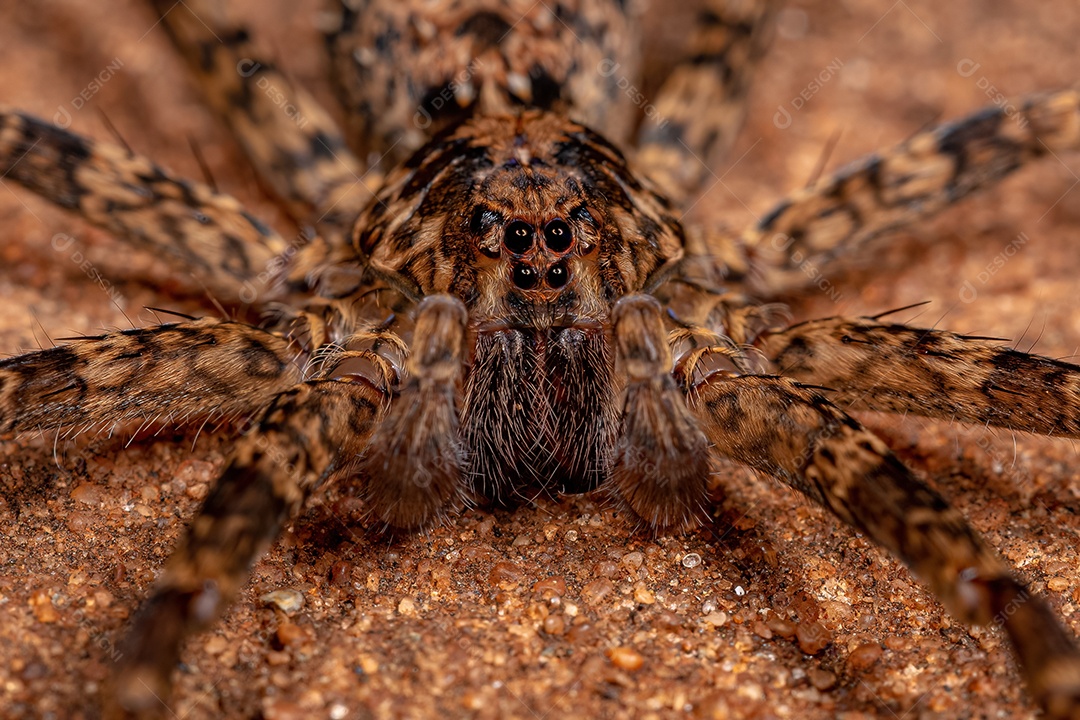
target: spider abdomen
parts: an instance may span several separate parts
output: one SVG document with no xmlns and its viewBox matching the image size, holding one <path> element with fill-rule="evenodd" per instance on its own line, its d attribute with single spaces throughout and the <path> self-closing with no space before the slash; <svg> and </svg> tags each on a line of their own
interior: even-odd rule
<svg viewBox="0 0 1080 720">
<path fill-rule="evenodd" d="M 614 442 L 618 418 L 610 350 L 601 328 L 553 327 L 545 330 L 513 328 L 481 330 L 477 335 L 472 366 L 466 382 L 461 418 L 461 436 L 465 447 L 467 474 L 474 491 L 499 502 L 511 502 L 539 491 L 577 493 L 595 489 L 608 475 L 608 458 Z"/>
</svg>

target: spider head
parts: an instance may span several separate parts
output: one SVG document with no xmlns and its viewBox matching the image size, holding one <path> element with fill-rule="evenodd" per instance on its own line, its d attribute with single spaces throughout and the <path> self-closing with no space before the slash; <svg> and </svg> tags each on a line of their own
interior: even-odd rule
<svg viewBox="0 0 1080 720">
<path fill-rule="evenodd" d="M 558 323 L 579 318 L 603 319 L 620 296 L 647 288 L 659 271 L 683 256 L 683 232 L 666 199 L 631 171 L 619 150 L 593 131 L 553 114 L 531 111 L 519 115 L 475 118 L 434 138 L 398 170 L 358 223 L 355 239 L 359 250 L 377 270 L 396 273 L 420 295 L 447 293 L 463 298 L 478 321 L 500 318 L 532 324 Z"/>
</svg>

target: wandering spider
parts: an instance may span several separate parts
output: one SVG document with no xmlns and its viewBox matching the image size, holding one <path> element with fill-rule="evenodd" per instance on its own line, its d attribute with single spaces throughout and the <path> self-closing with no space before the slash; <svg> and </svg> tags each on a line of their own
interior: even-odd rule
<svg viewBox="0 0 1080 720">
<path fill-rule="evenodd" d="M 745 488 L 746 473 L 725 469 L 723 517 L 692 535 L 628 535 L 633 523 L 622 513 L 603 511 L 584 501 L 561 505 L 538 501 L 554 515 L 536 523 L 527 510 L 491 518 L 471 511 L 449 531 L 435 527 L 425 538 L 387 547 L 346 530 L 347 522 L 361 516 L 351 495 L 341 486 L 330 491 L 332 501 L 312 511 L 296 528 L 304 543 L 288 543 L 258 565 L 252 583 L 211 639 L 194 641 L 185 656 L 188 671 L 178 674 L 177 714 L 201 703 L 230 715 L 285 715 L 293 707 L 391 714 L 394 703 L 411 695 L 412 714 L 473 711 L 478 714 L 542 714 L 549 709 L 592 715 L 694 705 L 707 713 L 761 714 L 767 699 L 772 713 L 785 714 L 798 701 L 827 716 L 840 709 L 882 710 L 879 701 L 902 715 L 913 706 L 956 716 L 970 711 L 970 699 L 954 704 L 936 694 L 925 700 L 909 687 L 930 690 L 935 684 L 900 686 L 889 674 L 859 674 L 852 650 L 868 632 L 887 646 L 883 666 L 908 653 L 910 664 L 933 663 L 944 638 L 957 646 L 955 657 L 970 665 L 1000 663 L 1001 638 L 988 631 L 977 632 L 978 643 L 930 608 L 921 617 L 897 613 L 896 620 L 866 619 L 874 607 L 868 600 L 902 589 L 919 597 L 927 597 L 896 564 L 881 559 L 880 553 L 801 503 L 798 518 L 779 517 L 774 528 L 764 529 L 767 518 L 749 524 L 738 515 L 759 500 L 756 488 Z M 122 547 L 90 572 L 79 558 L 48 582 L 36 584 L 28 602 L 18 603 L 19 616 L 51 643 L 88 652 L 78 689 L 104 679 L 96 667 L 120 651 L 106 641 L 123 623 L 120 614 L 135 607 L 141 590 L 149 585 L 148 566 L 156 568 L 195 509 L 183 488 L 196 488 L 201 465 L 184 464 L 152 457 L 154 445 L 146 440 L 133 452 L 159 464 L 160 477 L 144 481 L 154 491 L 144 494 L 141 483 L 129 480 L 103 507 L 126 518 L 133 539 L 108 538 Z M 58 499 L 52 488 L 24 498 L 14 491 L 35 488 L 51 464 L 51 437 L 38 448 L 21 449 L 8 498 L 13 524 L 39 523 L 42 508 Z M 818 609 L 821 622 L 843 639 L 809 661 L 798 650 L 815 649 L 813 637 L 797 647 L 778 639 L 766 641 L 753 637 L 759 610 L 768 607 L 801 624 Z M 67 483 L 75 509 L 101 494 L 95 483 L 110 482 L 101 455 L 118 453 L 121 444 L 98 441 L 93 451 L 62 465 L 60 481 Z M 42 715 L 52 709 L 42 690 L 60 681 L 40 661 L 51 657 L 50 668 L 63 667 L 56 650 L 30 642 L 14 674 L 25 691 L 37 695 L 34 706 Z M 280 612 L 253 608 L 264 591 L 298 586 L 308 594 L 308 606 L 290 622 Z M 852 558 L 833 555 L 825 563 L 798 553 L 811 538 L 823 546 L 815 556 L 837 547 L 858 547 L 856 563 L 873 566 L 866 577 L 844 574 L 839 585 L 830 577 Z M 765 117 L 771 120 L 777 105 L 788 103 L 835 54 L 824 54 L 812 73 L 802 61 L 785 92 L 769 94 Z M 1053 533 L 1069 535 L 1068 486 L 1029 496 L 1065 527 Z M 1011 460 L 1011 452 L 973 432 L 964 437 L 987 452 L 974 462 L 975 483 L 997 463 Z M 1068 542 L 1057 538 L 1038 568 L 1044 581 L 1068 576 L 1072 570 L 1051 565 L 1074 558 Z M 798 306 L 802 318 L 849 313 L 842 300 L 811 292 Z M 970 697 L 1016 695 L 1016 688 L 979 685 L 970 674 L 953 676 L 944 668 L 935 682 L 947 685 L 961 681 Z M 66 252 L 64 263 L 72 258 L 65 239 L 55 240 L 58 229 L 80 238 L 90 231 L 71 224 L 33 229 L 43 244 Z M 200 440 L 194 457 L 215 457 L 217 473 L 237 436 L 225 430 L 225 441 Z M 942 458 L 934 458 L 933 432 L 905 456 L 947 475 Z M 860 302 L 863 311 L 888 309 L 926 296 L 876 294 Z M 974 280 L 1017 232 L 982 231 L 995 250 L 973 265 Z M 653 668 L 671 660 L 664 638 L 680 636 L 678 682 Z M 938 644 L 912 643 L 901 627 L 880 628 L 890 623 L 928 625 Z M 645 653 L 646 666 L 632 675 L 633 659 L 621 651 L 604 660 L 603 650 L 614 645 L 637 647 Z M 84 511 L 60 519 L 58 531 L 74 532 L 77 541 L 90 521 Z M 1008 544 L 1007 557 L 1015 564 L 1032 535 Z M 561 595 L 578 614 L 552 612 L 551 595 Z M 676 562 L 680 554 L 696 551 L 705 562 L 689 568 Z M 960 276 L 941 296 L 948 310 L 962 287 Z M 328 668 L 360 669 L 345 687 Z M 857 35 L 871 29 L 881 12 L 852 23 Z M 221 671 L 239 664 L 248 674 L 216 682 Z M 916 6 L 917 18 L 898 21 L 906 32 L 929 16 Z M 905 435 L 896 436 L 879 417 L 877 427 L 903 449 Z M 533 586 L 549 574 L 566 577 L 566 591 L 555 582 Z M 1042 213 L 1069 185 L 1061 184 L 1034 214 Z M 995 331 L 1000 325 L 974 316 L 978 331 Z M 255 683 L 270 690 L 245 696 L 241 683 Z M 987 533 L 995 532 L 992 513 L 976 524 Z M 976 86 L 981 77 L 999 77 L 986 69 L 964 80 Z M 673 585 L 672 579 L 695 596 L 692 607 Z M 472 587 L 461 588 L 457 575 L 480 577 Z M 713 624 L 699 620 L 702 604 L 710 605 Z M 837 600 L 858 600 L 858 609 L 845 612 Z M 793 497 L 762 484 L 789 507 Z M 1008 499 L 1008 512 L 1016 511 L 1023 501 L 1015 496 Z M 72 320 L 54 320 L 46 328 L 71 327 Z M 81 277 L 81 263 L 70 262 L 70 276 Z M 620 563 L 612 570 L 609 552 L 617 547 Z M 602 551 L 595 555 L 579 545 L 595 542 Z M 295 674 L 287 685 L 281 682 L 284 666 Z M 492 605 L 511 619 L 492 620 Z M 120 567 L 130 574 L 141 563 L 134 578 L 114 575 Z M 781 580 L 795 584 L 787 590 L 770 587 Z M 965 500 L 939 476 L 955 501 Z M 834 691 L 826 674 L 842 675 Z M 694 677 L 713 668 L 723 677 Z M 1021 230 L 1035 221 L 1017 214 Z M 108 594 L 119 596 L 105 609 L 101 602 Z M 1045 479 L 1020 478 L 1045 489 Z M 38 111 L 52 118 L 55 102 Z M 600 542 L 598 535 L 614 534 L 614 543 Z M 980 304 L 993 286 L 981 286 Z M 198 305 L 168 305 L 189 312 Z M 590 519 L 580 526 L 572 523 L 586 513 Z M 995 676 L 1016 683 L 1016 673 Z M 992 64 L 981 56 L 974 56 L 985 69 Z M 1006 539 L 997 535 L 992 542 L 1002 548 Z M 90 540 L 95 553 L 107 545 Z M 956 328 L 955 310 L 945 322 Z M 897 632 L 901 641 L 892 643 L 888 633 Z M 86 280 L 92 297 L 96 280 Z M 760 675 L 760 661 L 772 669 Z M 809 690 L 825 697 L 806 699 Z M 956 57 L 947 69 L 955 75 Z M 846 293 L 852 285 L 834 284 Z M 60 711 L 68 716 L 74 701 Z M 979 493 L 968 484 L 964 494 Z M 233 640 L 213 644 L 213 637 Z M 1030 580 L 1036 570 L 1023 569 Z M 782 635 L 783 623 L 772 623 Z M 821 141 L 828 133 L 809 136 Z M 721 613 L 729 617 L 717 627 Z"/>
</svg>

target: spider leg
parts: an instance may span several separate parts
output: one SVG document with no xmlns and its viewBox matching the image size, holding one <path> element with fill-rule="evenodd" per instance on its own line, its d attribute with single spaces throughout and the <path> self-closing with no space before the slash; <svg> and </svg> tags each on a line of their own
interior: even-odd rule
<svg viewBox="0 0 1080 720">
<path fill-rule="evenodd" d="M 253 302 L 245 283 L 273 265 L 275 257 L 286 250 L 286 243 L 274 231 L 244 211 L 239 202 L 202 184 L 178 179 L 143 156 L 135 155 L 116 145 L 89 140 L 28 115 L 0 107 L 0 176 L 13 179 L 61 207 L 74 211 L 88 221 L 129 242 L 136 249 L 168 258 L 185 272 L 194 274 L 211 292 L 226 302 Z"/>
<path fill-rule="evenodd" d="M 154 591 L 137 616 L 131 629 L 114 686 L 115 701 L 126 711 L 145 712 L 159 709 L 169 696 L 171 672 L 178 661 L 183 638 L 213 622 L 240 588 L 252 563 L 277 535 L 284 524 L 297 515 L 305 498 L 331 474 L 345 466 L 362 452 L 385 403 L 385 394 L 370 383 L 331 381 L 306 382 L 276 396 L 253 431 L 239 440 L 232 459 L 216 483 L 180 545 L 172 555 Z"/>
<path fill-rule="evenodd" d="M 883 324 L 870 319 L 833 318 L 802 323 L 768 336 L 758 343 L 780 373 L 808 383 L 828 387 L 830 400 L 846 407 L 907 413 L 971 423 L 978 423 L 1049 435 L 1080 437 L 1080 367 L 1042 356 L 1027 354 L 988 340 L 943 331 L 914 328 L 899 324 Z"/>
<path fill-rule="evenodd" d="M 294 360 L 296 352 L 286 340 L 256 328 L 236 322 L 204 319 L 76 339 L 66 344 L 0 361 L 0 432 L 23 432 L 50 428 L 103 426 L 138 419 L 172 419 L 237 416 L 259 410 L 277 394 L 299 382 L 301 373 Z"/>
<path fill-rule="evenodd" d="M 291 81 L 256 47 L 245 28 L 226 19 L 220 3 L 192 0 L 178 4 L 169 0 L 154 0 L 153 6 L 202 87 L 210 105 L 227 121 L 265 186 L 281 199 L 296 220 L 344 235 L 382 180 L 377 174 L 367 174 L 361 161 L 352 154 L 334 121 L 306 90 Z"/>
<path fill-rule="evenodd" d="M 709 475 L 709 451 L 708 442 L 670 373 L 672 358 L 661 317 L 659 303 L 649 295 L 626 296 L 615 305 L 612 318 L 618 363 L 627 379 L 618 438 L 613 455 L 612 481 L 617 492 L 636 514 L 652 526 L 661 528 L 684 525 L 700 516 L 707 504 L 707 479 Z"/>
<path fill-rule="evenodd" d="M 366 476 L 364 498 L 372 513 L 393 527 L 414 528 L 427 524 L 445 510 L 461 492 L 461 470 L 464 460 L 458 437 L 458 384 L 467 355 L 465 333 L 468 318 L 464 303 L 445 294 L 426 297 L 419 305 L 411 351 L 406 364 L 407 378 L 385 419 L 374 432 L 368 453 L 361 464 L 361 473 Z"/>
<path fill-rule="evenodd" d="M 773 476 L 800 490 L 907 563 L 931 588 L 955 616 L 969 623 L 1000 623 L 1009 636 L 1032 693 L 1051 718 L 1080 718 L 1080 650 L 1043 600 L 1031 593 L 953 507 L 917 478 L 889 450 L 881 440 L 814 391 L 786 378 L 759 375 L 735 376 L 717 371 L 690 389 L 687 399 L 717 453 Z"/>
<path fill-rule="evenodd" d="M 749 3 L 727 0 L 709 0 L 699 12 L 697 26 L 689 41 L 689 51 L 685 59 L 676 66 L 659 90 L 655 103 L 646 107 L 646 118 L 639 133 L 637 158 L 639 167 L 675 200 L 681 200 L 700 187 L 710 172 L 710 160 L 729 149 L 744 119 L 746 99 L 753 70 L 767 48 L 771 16 L 778 5 L 774 1 Z"/>
<path fill-rule="evenodd" d="M 1015 102 L 1020 112 L 1012 117 L 999 107 L 988 108 L 960 120 L 922 131 L 887 153 L 867 156 L 808 188 L 784 199 L 736 241 L 750 257 L 750 286 L 759 293 L 773 295 L 805 286 L 839 257 L 853 252 L 875 237 L 931 215 L 975 191 L 990 186 L 1028 162 L 1061 151 L 1080 148 L 1080 92 L 1069 90 Z M 721 234 L 703 245 L 723 244 L 727 239 Z M 806 273 L 809 263 L 819 274 Z"/>
</svg>

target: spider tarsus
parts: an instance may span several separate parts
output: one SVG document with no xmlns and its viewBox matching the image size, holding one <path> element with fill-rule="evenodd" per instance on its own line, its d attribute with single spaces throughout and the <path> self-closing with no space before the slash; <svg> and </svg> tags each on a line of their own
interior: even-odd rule
<svg viewBox="0 0 1080 720">
<path fill-rule="evenodd" d="M 365 482 L 363 496 L 371 513 L 392 527 L 406 529 L 422 527 L 437 517 L 460 496 L 462 469 L 465 460 L 458 434 L 457 386 L 464 360 L 467 311 L 459 299 L 437 294 L 422 300 L 417 311 L 414 346 L 407 362 L 407 379 L 385 420 L 376 431 L 360 467 Z"/>
<path fill-rule="evenodd" d="M 700 518 L 707 501 L 707 481 L 709 473 L 709 445 L 672 375 L 672 358 L 659 303 L 648 295 L 627 296 L 616 303 L 612 316 L 617 352 L 616 362 L 623 367 L 627 380 L 618 439 L 613 453 L 612 482 L 622 498 L 637 515 L 655 528 L 682 528 Z"/>
</svg>

